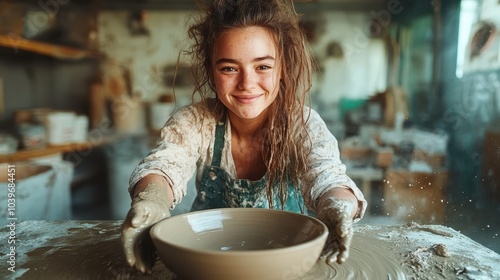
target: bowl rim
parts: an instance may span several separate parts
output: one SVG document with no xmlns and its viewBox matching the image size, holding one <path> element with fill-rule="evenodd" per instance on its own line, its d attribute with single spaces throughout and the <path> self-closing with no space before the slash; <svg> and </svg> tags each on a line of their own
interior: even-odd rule
<svg viewBox="0 0 500 280">
<path fill-rule="evenodd" d="M 156 250 L 156 246 L 155 242 L 161 242 L 168 243 L 168 245 L 187 252 L 191 252 L 202 255 L 210 255 L 234 257 L 249 256 L 261 256 L 273 254 L 282 254 L 286 252 L 292 252 L 303 249 L 305 247 L 310 247 L 310 243 L 315 243 L 324 238 L 323 247 L 325 243 L 329 233 L 327 226 L 321 221 L 315 217 L 304 214 L 277 209 L 259 208 L 216 208 L 212 209 L 200 210 L 181 214 L 162 220 L 152 226 L 149 232 L 150 236 L 152 239 Z M 253 250 L 233 250 L 223 251 L 219 250 L 197 249 L 176 244 L 160 238 L 157 231 L 159 230 L 160 224 L 170 222 L 172 218 L 176 220 L 183 219 L 192 214 L 200 214 L 211 212 L 249 212 L 247 211 L 262 212 L 286 213 L 295 216 L 299 216 L 307 218 L 323 227 L 323 232 L 309 241 L 285 247 L 280 248 Z"/>
</svg>

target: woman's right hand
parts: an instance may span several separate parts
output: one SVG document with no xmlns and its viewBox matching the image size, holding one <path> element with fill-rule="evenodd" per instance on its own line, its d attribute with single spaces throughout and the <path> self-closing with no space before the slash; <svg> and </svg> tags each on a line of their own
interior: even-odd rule
<svg viewBox="0 0 500 280">
<path fill-rule="evenodd" d="M 170 217 L 169 205 L 169 201 L 166 190 L 166 186 L 155 182 L 150 182 L 142 192 L 138 193 L 133 200 L 132 205 L 122 226 L 122 232 L 121 239 L 126 259 L 129 265 L 139 270 L 144 273 L 151 273 L 152 269 L 156 260 L 156 252 L 149 233 L 150 228 L 156 223 L 166 218 Z"/>
</svg>

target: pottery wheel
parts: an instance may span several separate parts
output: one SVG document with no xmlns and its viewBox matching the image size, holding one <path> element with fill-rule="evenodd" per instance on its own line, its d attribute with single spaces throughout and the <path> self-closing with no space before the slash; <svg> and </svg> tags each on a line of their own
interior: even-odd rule
<svg viewBox="0 0 500 280">
<path fill-rule="evenodd" d="M 407 272 L 403 267 L 400 255 L 394 250 L 390 248 L 387 243 L 368 235 L 364 233 L 356 233 L 353 238 L 350 250 L 350 255 L 348 259 L 345 263 L 328 265 L 322 260 L 318 261 L 311 271 L 305 276 L 300 279 L 312 280 L 327 279 L 407 279 Z"/>
<path fill-rule="evenodd" d="M 382 226 L 356 225 L 349 258 L 345 263 L 328 265 L 322 260 L 318 260 L 311 270 L 304 276 L 296 279 L 314 280 L 343 279 L 500 279 L 499 265 L 500 255 L 453 230 L 443 226 L 410 224 L 397 226 Z M 126 279 L 149 280 L 153 279 L 178 280 L 159 260 L 154 267 L 152 275 L 143 274 L 128 266 L 124 257 L 120 240 L 121 226 L 122 221 L 70 221 L 22 221 L 16 228 L 16 234 L 21 237 L 16 258 L 16 273 L 12 274 L 8 269 L 0 270 L 0 279 L 80 279 Z M 8 252 L 7 241 L 1 248 L 3 252 Z M 2 228 L 0 233 L 7 235 L 8 228 Z M 448 249 L 440 253 L 438 244 Z"/>
</svg>

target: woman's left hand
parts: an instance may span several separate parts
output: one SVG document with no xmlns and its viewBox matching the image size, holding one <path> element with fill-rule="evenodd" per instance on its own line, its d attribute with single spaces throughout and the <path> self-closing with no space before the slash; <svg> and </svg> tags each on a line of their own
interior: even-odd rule
<svg viewBox="0 0 500 280">
<path fill-rule="evenodd" d="M 337 263 L 341 264 L 346 261 L 349 256 L 349 250 L 353 235 L 353 223 L 352 214 L 354 206 L 351 201 L 330 197 L 322 203 L 323 206 L 316 217 L 323 222 L 329 228 L 329 235 L 321 256 L 326 258 L 326 263 L 330 264 L 336 261 Z"/>
</svg>

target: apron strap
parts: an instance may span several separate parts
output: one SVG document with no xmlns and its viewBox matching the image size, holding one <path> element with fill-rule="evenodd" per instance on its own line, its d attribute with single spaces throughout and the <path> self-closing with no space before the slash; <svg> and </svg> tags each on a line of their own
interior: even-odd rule
<svg viewBox="0 0 500 280">
<path fill-rule="evenodd" d="M 225 137 L 226 123 L 225 121 L 223 122 L 218 122 L 216 126 L 213 157 L 211 165 L 220 167 L 221 160 L 223 147 L 224 147 Z"/>
</svg>

